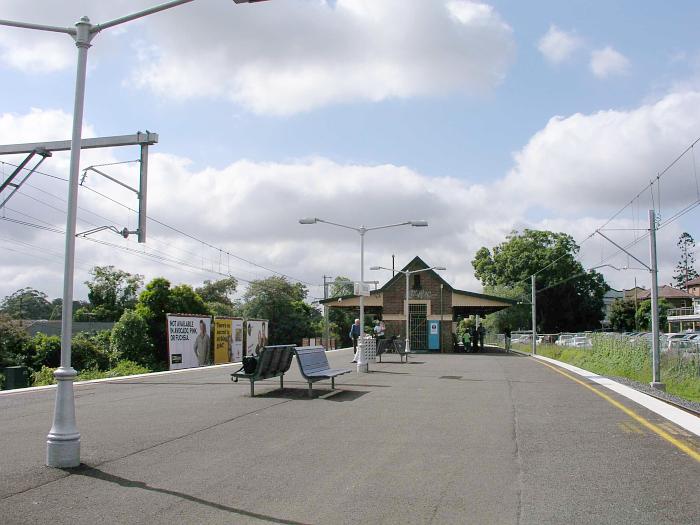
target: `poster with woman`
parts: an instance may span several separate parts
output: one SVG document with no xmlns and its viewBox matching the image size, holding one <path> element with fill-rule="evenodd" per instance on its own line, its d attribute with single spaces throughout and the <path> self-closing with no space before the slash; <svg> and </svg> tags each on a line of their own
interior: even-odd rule
<svg viewBox="0 0 700 525">
<path fill-rule="evenodd" d="M 173 370 L 203 366 L 212 364 L 211 341 L 210 337 L 211 331 L 211 317 L 196 316 L 179 314 L 166 314 L 169 361 L 169 369 Z"/>
<path fill-rule="evenodd" d="M 245 324 L 246 348 L 245 356 L 258 356 L 260 351 L 263 347 L 268 345 L 268 321 L 252 319 L 253 320 L 247 320 Z"/>
</svg>

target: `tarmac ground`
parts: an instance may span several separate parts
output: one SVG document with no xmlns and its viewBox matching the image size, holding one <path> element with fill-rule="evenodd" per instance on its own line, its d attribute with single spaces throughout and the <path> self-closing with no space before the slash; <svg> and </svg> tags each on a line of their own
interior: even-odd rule
<svg viewBox="0 0 700 525">
<path fill-rule="evenodd" d="M 536 360 L 492 350 L 485 353 L 414 355 L 403 365 L 395 355 L 387 355 L 366 374 L 351 373 L 337 378 L 335 392 L 328 382 L 315 383 L 313 398 L 307 398 L 307 387 L 294 362 L 280 391 L 278 378 L 256 383 L 256 397 L 249 398 L 249 382 L 232 383 L 229 376 L 238 366 L 195 369 L 182 373 L 75 385 L 76 411 L 81 438 L 81 467 L 63 470 L 44 467 L 47 434 L 52 420 L 55 389 L 0 396 L 0 524 L 190 523 L 237 524 L 522 524 L 573 523 L 700 524 L 700 463 L 601 397 Z M 700 450 L 700 439 L 634 403 L 608 391 L 608 395 L 694 450 Z M 351 349 L 327 353 L 332 367 L 351 367 Z"/>
</svg>

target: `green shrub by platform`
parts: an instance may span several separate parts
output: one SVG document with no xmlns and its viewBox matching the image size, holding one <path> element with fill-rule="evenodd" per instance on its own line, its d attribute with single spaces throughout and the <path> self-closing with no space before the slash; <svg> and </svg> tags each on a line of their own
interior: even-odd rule
<svg viewBox="0 0 700 525">
<path fill-rule="evenodd" d="M 107 372 L 107 377 L 117 377 L 124 376 L 141 374 L 145 374 L 151 372 L 152 370 L 131 360 L 123 360 L 118 362 L 116 366 Z"/>
<path fill-rule="evenodd" d="M 39 370 L 31 374 L 32 378 L 32 386 L 42 386 L 54 384 L 56 383 L 53 373 L 56 368 L 51 368 L 46 366 L 42 366 Z"/>
<path fill-rule="evenodd" d="M 110 378 L 149 373 L 151 370 L 139 364 L 129 360 L 121 360 L 111 369 L 105 371 L 93 368 L 82 370 L 76 378 L 76 381 L 86 381 L 90 380 Z M 53 375 L 55 368 L 51 368 L 43 365 L 40 370 L 32 373 L 32 386 L 41 386 L 55 384 L 55 379 Z"/>
</svg>

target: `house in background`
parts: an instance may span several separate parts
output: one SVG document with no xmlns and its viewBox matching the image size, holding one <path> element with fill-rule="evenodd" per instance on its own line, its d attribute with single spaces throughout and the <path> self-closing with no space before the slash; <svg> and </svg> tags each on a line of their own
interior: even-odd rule
<svg viewBox="0 0 700 525">
<path fill-rule="evenodd" d="M 609 327 L 610 325 L 610 317 L 612 306 L 615 300 L 625 300 L 625 291 L 621 291 L 615 290 L 611 288 L 607 291 L 603 297 L 603 302 L 604 304 L 603 311 L 605 315 L 603 321 L 601 322 L 604 328 Z"/>
</svg>

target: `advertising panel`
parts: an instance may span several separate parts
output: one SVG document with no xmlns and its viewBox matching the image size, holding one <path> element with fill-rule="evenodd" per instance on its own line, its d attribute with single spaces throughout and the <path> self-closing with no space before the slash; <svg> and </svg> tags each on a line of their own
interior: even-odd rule
<svg viewBox="0 0 700 525">
<path fill-rule="evenodd" d="M 246 356 L 257 356 L 262 348 L 268 345 L 268 320 L 247 320 L 245 329 L 246 333 Z"/>
<path fill-rule="evenodd" d="M 211 331 L 211 318 L 207 316 L 201 316 L 166 314 L 169 361 L 169 369 L 173 370 L 203 366 L 212 364 L 210 335 Z"/>
<path fill-rule="evenodd" d="M 238 318 L 217 317 L 214 321 L 214 360 L 215 364 L 219 364 L 242 361 L 243 339 L 243 320 Z"/>
</svg>

